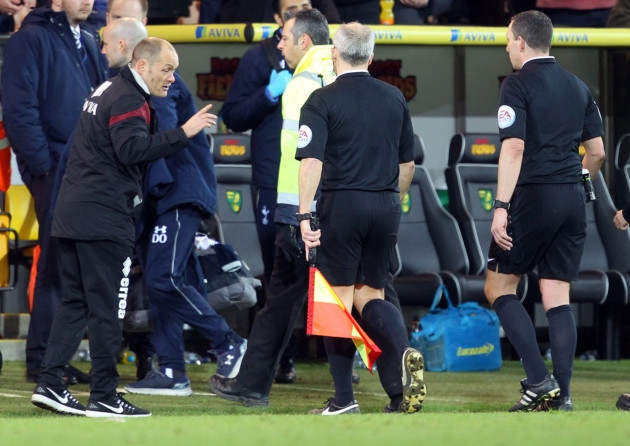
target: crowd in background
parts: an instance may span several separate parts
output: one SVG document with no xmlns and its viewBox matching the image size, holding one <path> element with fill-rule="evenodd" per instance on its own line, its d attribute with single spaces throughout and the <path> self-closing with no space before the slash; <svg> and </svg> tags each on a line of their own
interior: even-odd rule
<svg viewBox="0 0 630 446">
<path fill-rule="evenodd" d="M 313 0 L 313 6 L 324 14 L 330 23 L 347 23 L 355 20 L 367 24 L 392 23 L 383 18 L 383 7 L 392 9 L 393 23 L 398 25 L 449 24 L 485 26 L 506 26 L 511 16 L 522 11 L 534 9 L 541 10 L 551 18 L 554 26 L 583 27 L 630 27 L 630 0 L 481 0 L 477 1 L 457 0 Z M 245 23 L 274 23 L 272 0 L 149 0 L 149 15 L 150 24 Z M 35 4 L 36 0 L 0 0 L 0 34 L 10 33 L 18 28 L 24 16 Z M 107 4 L 106 0 L 95 0 L 92 21 L 103 24 Z M 45 1 L 39 0 L 36 5 Z"/>
</svg>

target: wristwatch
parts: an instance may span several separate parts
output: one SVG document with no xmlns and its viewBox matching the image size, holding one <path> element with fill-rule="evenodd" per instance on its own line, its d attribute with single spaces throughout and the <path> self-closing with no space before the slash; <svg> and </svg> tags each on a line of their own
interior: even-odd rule
<svg viewBox="0 0 630 446">
<path fill-rule="evenodd" d="M 494 199 L 493 203 L 493 207 L 494 209 L 501 208 L 508 210 L 510 206 L 510 203 L 508 202 L 501 201 L 497 199 Z"/>
<path fill-rule="evenodd" d="M 312 214 L 309 212 L 310 213 L 305 213 L 303 214 L 297 213 L 296 216 L 298 222 L 304 221 L 305 220 L 309 220 L 312 218 Z"/>
</svg>

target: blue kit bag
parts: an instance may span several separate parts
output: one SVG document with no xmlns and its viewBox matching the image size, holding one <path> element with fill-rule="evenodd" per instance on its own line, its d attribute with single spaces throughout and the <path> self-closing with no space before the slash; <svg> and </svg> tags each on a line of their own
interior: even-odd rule
<svg viewBox="0 0 630 446">
<path fill-rule="evenodd" d="M 456 307 L 452 304 L 446 287 L 442 284 L 436 292 L 432 305 L 428 313 L 420 319 L 420 330 L 411 333 L 411 346 L 421 351 L 424 357 L 426 371 L 433 371 L 463 372 L 468 371 L 488 371 L 500 369 L 502 362 L 499 328 L 500 324 L 497 316 L 494 311 L 484 308 L 475 302 L 465 302 Z M 446 308 L 437 308 L 443 296 L 448 304 Z"/>
</svg>

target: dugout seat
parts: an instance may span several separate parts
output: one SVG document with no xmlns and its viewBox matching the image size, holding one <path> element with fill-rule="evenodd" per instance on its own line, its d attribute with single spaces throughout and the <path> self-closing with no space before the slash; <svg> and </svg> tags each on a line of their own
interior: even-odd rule
<svg viewBox="0 0 630 446">
<path fill-rule="evenodd" d="M 471 299 L 485 301 L 482 282 L 469 275 L 469 264 L 463 240 L 456 221 L 441 204 L 427 168 L 422 165 L 424 154 L 424 146 L 420 137 L 416 136 L 416 163 L 414 176 L 408 193 L 403 199 L 402 205 L 403 211 L 398 236 L 398 246 L 400 254 L 401 272 L 393 281 L 402 306 L 411 305 L 430 306 L 438 286 L 443 283 L 447 288 L 454 304 Z"/>
<path fill-rule="evenodd" d="M 17 285 L 19 266 L 23 265 L 30 269 L 32 261 L 33 250 L 38 243 L 39 228 L 34 206 L 34 200 L 26 185 L 15 184 L 10 186 L 4 196 L 4 212 L 0 212 L 0 290 L 12 290 Z"/>
<path fill-rule="evenodd" d="M 490 229 L 493 217 L 492 206 L 496 188 L 500 143 L 498 134 L 465 134 L 458 133 L 451 140 L 449 147 L 448 166 L 445 172 L 449 201 L 450 211 L 455 218 L 461 231 L 470 265 L 470 289 L 476 291 L 466 296 L 462 299 L 479 301 L 479 292 L 483 293 L 485 278 L 487 250 L 491 240 Z M 526 297 L 539 295 L 536 286 L 530 287 L 531 277 L 524 275 L 519 284 L 517 293 L 522 302 Z"/>
<path fill-rule="evenodd" d="M 614 178 L 614 201 L 619 209 L 620 209 L 626 206 L 630 203 L 630 133 L 624 133 L 619 139 L 615 147 L 614 158 L 614 166 L 615 170 L 613 180 Z"/>
<path fill-rule="evenodd" d="M 232 245 L 242 258 L 249 266 L 254 276 L 259 278 L 264 275 L 264 269 L 260 245 L 258 240 L 255 216 L 255 198 L 251 180 L 252 176 L 251 153 L 249 134 L 211 134 L 211 148 L 213 155 L 217 180 L 217 213 L 221 223 L 222 236 L 226 243 Z"/>
<path fill-rule="evenodd" d="M 602 357 L 613 359 L 619 355 L 618 340 L 618 323 L 615 319 L 615 312 L 610 310 L 616 305 L 625 305 L 628 300 L 628 268 L 630 264 L 630 237 L 627 232 L 617 231 L 612 222 L 615 210 L 602 174 L 593 180 L 597 201 L 586 205 L 587 235 L 578 278 L 572 283 L 570 297 L 572 303 L 585 303 L 594 304 L 598 349 Z M 472 266 L 485 269 L 485 257 L 491 238 L 490 229 L 493 213 L 492 204 L 496 191 L 496 187 L 500 142 L 498 134 L 465 134 L 459 133 L 452 138 L 449 149 L 449 162 L 445 173 L 450 202 L 451 211 L 459 222 Z M 530 303 L 540 299 L 536 275 L 534 271 L 529 276 L 528 291 L 520 297 Z"/>
<path fill-rule="evenodd" d="M 255 199 L 252 176 L 250 137 L 246 134 L 218 133 L 208 135 L 213 156 L 217 181 L 217 201 L 216 216 L 213 221 L 208 222 L 212 231 L 218 240 L 232 246 L 249 268 L 253 276 L 262 281 L 264 280 L 264 268 L 255 219 Z M 254 319 L 257 307 L 244 310 L 229 309 L 221 311 L 230 326 L 246 338 Z M 257 289 L 258 303 L 265 302 L 264 286 Z"/>
</svg>

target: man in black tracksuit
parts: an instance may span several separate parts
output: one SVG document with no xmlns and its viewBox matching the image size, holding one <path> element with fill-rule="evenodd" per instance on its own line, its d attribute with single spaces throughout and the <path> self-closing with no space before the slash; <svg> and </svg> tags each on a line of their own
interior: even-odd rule
<svg viewBox="0 0 630 446">
<path fill-rule="evenodd" d="M 207 113 L 209 105 L 191 117 L 182 127 L 155 134 L 156 124 L 155 114 L 147 102 L 152 95 L 164 97 L 174 80 L 173 74 L 179 63 L 177 54 L 170 43 L 158 38 L 148 38 L 141 41 L 135 48 L 130 66 L 124 68 L 119 76 L 101 84 L 85 103 L 72 145 L 67 168 L 60 190 L 51 233 L 59 239 L 62 268 L 63 298 L 55 315 L 41 374 L 32 398 L 33 403 L 42 408 L 62 413 L 98 417 L 150 416 L 150 412 L 133 406 L 116 393 L 118 378 L 115 359 L 121 340 L 135 236 L 135 217 L 142 201 L 141 183 L 145 163 L 171 154 L 186 147 L 190 138 L 216 122 L 216 116 Z M 62 380 L 63 365 L 69 360 L 80 342 L 86 322 L 90 333 L 90 349 L 92 360 L 92 377 L 90 399 L 86 408 L 69 393 Z"/>
</svg>

